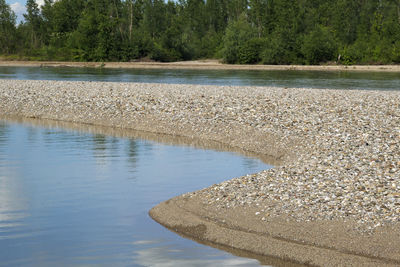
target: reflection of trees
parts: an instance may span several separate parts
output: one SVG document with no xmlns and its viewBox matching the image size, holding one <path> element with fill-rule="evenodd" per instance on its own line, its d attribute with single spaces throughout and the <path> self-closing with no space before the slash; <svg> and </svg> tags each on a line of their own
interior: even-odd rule
<svg viewBox="0 0 400 267">
<path fill-rule="evenodd" d="M 128 140 L 127 151 L 127 158 L 129 167 L 133 169 L 130 170 L 133 171 L 136 169 L 136 165 L 138 158 L 139 153 L 138 152 L 139 145 L 137 140 L 135 139 L 130 139 Z"/>
<path fill-rule="evenodd" d="M 120 141 L 118 138 L 114 137 L 108 137 L 108 142 L 109 142 L 111 146 L 111 150 L 113 151 L 117 151 L 118 149 L 119 141 Z"/>
<path fill-rule="evenodd" d="M 13 140 L 14 134 L 16 132 L 21 132 L 21 128 L 17 130 L 5 121 L 0 121 L 0 230 L 2 236 L 12 235 L 19 232 L 17 228 L 21 226 L 20 221 L 29 214 L 23 213 L 27 208 L 27 203 L 25 191 L 23 185 L 23 183 L 20 178 L 20 166 L 16 166 L 10 163 L 9 158 L 8 148 L 13 147 L 17 139 Z M 1 151 L 3 147 L 6 151 Z M 17 155 L 19 155 L 18 151 Z"/>
<path fill-rule="evenodd" d="M 153 144 L 150 142 L 147 141 L 143 142 L 143 147 L 144 151 L 149 152 L 153 150 Z"/>
<path fill-rule="evenodd" d="M 37 139 L 37 137 L 38 129 L 33 127 L 27 127 L 27 138 L 29 142 L 30 143 L 34 143 Z"/>
<path fill-rule="evenodd" d="M 8 135 L 9 131 L 9 125 L 4 122 L 1 122 L 0 120 L 0 146 L 2 146 L 7 142 L 9 134 Z"/>
<path fill-rule="evenodd" d="M 249 158 L 245 157 L 244 159 L 243 157 L 243 166 L 249 170 L 256 170 L 256 169 L 258 165 L 258 163 L 256 159 Z"/>
<path fill-rule="evenodd" d="M 42 133 L 41 135 L 45 144 L 46 145 L 50 145 L 56 143 L 60 140 L 62 140 L 66 138 L 62 136 L 63 133 L 55 131 L 56 130 L 48 129 L 44 129 L 44 130 L 40 132 Z"/>
<path fill-rule="evenodd" d="M 32 143 L 39 139 L 43 139 L 44 145 L 45 147 L 49 147 L 56 146 L 60 148 L 62 147 L 66 147 L 70 148 L 71 146 L 73 147 L 80 146 L 83 150 L 86 146 L 88 139 L 86 135 L 75 132 L 70 132 L 66 131 L 61 128 L 57 127 L 54 128 L 50 126 L 51 127 L 36 128 L 38 127 L 28 127 L 28 140 Z"/>
<path fill-rule="evenodd" d="M 100 154 L 104 154 L 105 155 L 108 151 L 111 157 L 112 156 L 114 151 L 118 151 L 119 140 L 118 138 L 106 136 L 107 135 L 97 134 L 93 134 L 92 137 L 93 147 L 93 151 L 98 152 L 103 152 Z"/>
<path fill-rule="evenodd" d="M 93 143 L 93 150 L 98 151 L 102 151 L 106 150 L 107 144 L 107 137 L 104 135 L 99 134 L 95 134 L 92 139 Z"/>
<path fill-rule="evenodd" d="M 137 152 L 139 146 L 137 142 L 137 140 L 133 139 L 129 139 L 128 150 L 128 154 L 129 160 L 134 160 L 136 163 L 138 152 L 138 150 Z"/>
<path fill-rule="evenodd" d="M 144 156 L 144 153 L 147 153 L 153 150 L 153 146 L 155 146 L 150 142 L 149 142 L 134 138 L 129 138 L 131 139 L 127 139 L 128 144 L 127 142 L 125 149 L 126 149 L 127 162 L 129 169 L 130 172 L 135 172 L 137 167 L 137 163 L 140 158 Z"/>
<path fill-rule="evenodd" d="M 92 149 L 94 157 L 96 160 L 96 165 L 101 166 L 103 167 L 101 168 L 105 168 L 105 167 L 109 161 L 109 156 L 106 154 L 110 152 L 108 151 L 107 150 L 107 145 L 109 141 L 107 137 L 107 136 L 100 134 L 95 134 L 91 137 L 92 143 Z"/>
</svg>

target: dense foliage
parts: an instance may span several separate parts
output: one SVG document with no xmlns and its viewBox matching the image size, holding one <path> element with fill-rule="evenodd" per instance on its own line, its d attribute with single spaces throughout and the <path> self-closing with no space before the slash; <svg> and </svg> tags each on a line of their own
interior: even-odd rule
<svg viewBox="0 0 400 267">
<path fill-rule="evenodd" d="M 11 57 L 42 60 L 106 61 L 128 61 L 142 59 L 161 61 L 189 60 L 203 58 L 221 58 L 228 63 L 251 64 L 257 63 L 268 64 L 318 64 L 328 62 L 337 62 L 343 64 L 377 64 L 400 63 L 400 0 L 180 0 L 176 1 L 150 0 L 45 0 L 45 4 L 39 7 L 34 0 L 28 0 L 26 6 L 27 10 L 24 21 L 17 25 L 15 15 L 4 0 L 0 0 L 0 55 Z"/>
</svg>

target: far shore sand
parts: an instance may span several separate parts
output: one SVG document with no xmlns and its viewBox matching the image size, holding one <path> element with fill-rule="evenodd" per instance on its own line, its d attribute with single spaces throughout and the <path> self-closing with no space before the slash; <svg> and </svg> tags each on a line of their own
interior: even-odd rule
<svg viewBox="0 0 400 267">
<path fill-rule="evenodd" d="M 139 69 L 199 69 L 222 70 L 298 70 L 321 71 L 352 71 L 375 72 L 400 72 L 400 65 L 318 65 L 249 65 L 225 64 L 221 63 L 217 60 L 206 60 L 186 61 L 166 63 L 156 62 L 72 62 L 50 61 L 14 61 L 0 60 L 0 66 L 18 66 L 41 67 L 78 67 L 101 68 L 116 68 Z"/>
<path fill-rule="evenodd" d="M 150 211 L 152 218 L 172 230 L 199 241 L 252 253 L 256 255 L 274 257 L 310 266 L 400 266 L 400 91 L 322 90 L 317 89 L 239 86 L 221 86 L 95 82 L 1 80 L 0 86 L 0 117 L 45 119 L 136 130 L 181 137 L 179 142 L 189 143 L 207 139 L 215 146 L 264 155 L 266 160 L 275 166 L 271 169 L 226 181 L 195 192 L 186 193 L 159 204 Z"/>
</svg>

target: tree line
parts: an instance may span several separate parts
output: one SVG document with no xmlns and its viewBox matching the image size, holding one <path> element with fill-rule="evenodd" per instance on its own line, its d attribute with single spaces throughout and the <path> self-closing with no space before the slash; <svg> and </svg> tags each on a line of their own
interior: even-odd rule
<svg viewBox="0 0 400 267">
<path fill-rule="evenodd" d="M 248 64 L 317 64 L 335 62 L 343 64 L 379 64 L 400 63 L 400 0 L 180 0 L 176 1 L 150 0 L 45 0 L 43 6 L 39 7 L 34 0 L 27 0 L 24 21 L 17 23 L 15 14 L 4 0 L 0 0 L 0 54 L 4 57 L 40 60 L 93 61 L 116 61 L 153 60 L 162 62 L 208 58 L 218 58 L 227 63 Z"/>
</svg>

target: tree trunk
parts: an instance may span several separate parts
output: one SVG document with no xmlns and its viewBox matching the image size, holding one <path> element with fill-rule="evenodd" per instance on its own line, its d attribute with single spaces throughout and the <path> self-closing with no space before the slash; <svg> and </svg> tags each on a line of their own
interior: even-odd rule
<svg viewBox="0 0 400 267">
<path fill-rule="evenodd" d="M 123 37 L 123 32 L 121 24 L 119 20 L 119 14 L 117 5 L 115 0 L 114 0 L 114 4 L 117 18 L 118 22 L 118 27 L 120 32 L 121 38 L 121 39 L 125 39 Z"/>
<path fill-rule="evenodd" d="M 397 2 L 397 6 L 398 20 L 400 24 L 400 0 L 398 0 Z"/>
<path fill-rule="evenodd" d="M 129 40 L 130 42 L 132 41 L 132 37 L 133 21 L 133 1 L 135 0 L 131 0 L 130 3 L 130 18 L 129 33 Z"/>
</svg>

